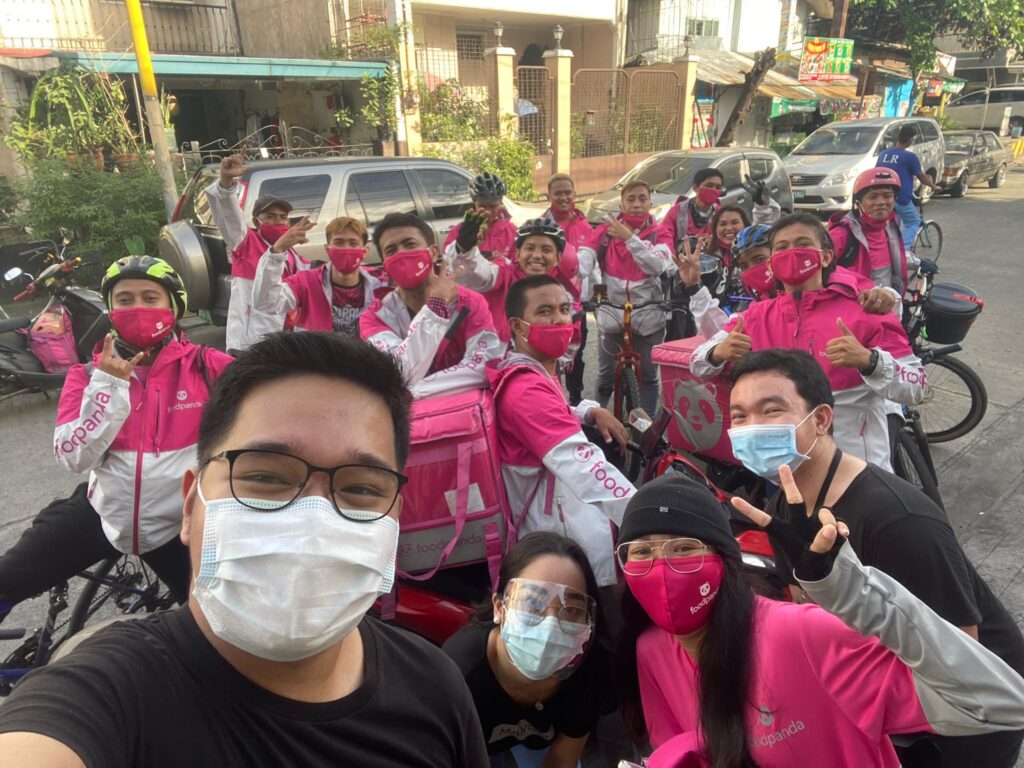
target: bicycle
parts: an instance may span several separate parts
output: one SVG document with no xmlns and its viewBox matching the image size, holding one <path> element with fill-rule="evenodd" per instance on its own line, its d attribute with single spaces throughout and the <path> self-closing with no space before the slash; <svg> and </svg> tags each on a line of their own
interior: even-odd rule
<svg viewBox="0 0 1024 768">
<path fill-rule="evenodd" d="M 34 669 L 42 667 L 51 661 L 55 653 L 86 626 L 107 604 L 113 604 L 121 614 L 130 615 L 167 610 L 175 606 L 175 601 L 167 589 L 141 560 L 128 555 L 101 561 L 91 569 L 77 575 L 85 583 L 71 605 L 69 581 L 63 581 L 48 590 L 46 615 L 41 625 L 32 629 L 0 626 L 0 642 L 22 640 L 20 644 L 0 661 L 0 696 L 7 696 L 19 680 Z M 70 605 L 71 611 L 66 619 L 61 618 Z"/>
<path fill-rule="evenodd" d="M 959 344 L 938 348 L 927 345 L 925 304 L 934 286 L 934 277 L 940 270 L 933 260 L 922 260 L 908 290 L 904 305 L 904 326 L 914 351 L 924 362 L 928 385 L 923 401 L 916 408 L 928 443 L 941 443 L 964 436 L 980 424 L 987 411 L 988 397 L 984 382 L 969 365 L 951 355 L 962 348 Z"/>
<path fill-rule="evenodd" d="M 940 225 L 933 219 L 924 220 L 923 202 L 920 197 L 914 196 L 914 202 L 918 209 L 922 220 L 920 228 L 915 238 L 912 250 L 917 257 L 935 262 L 940 256 L 943 243 L 943 235 Z"/>
</svg>

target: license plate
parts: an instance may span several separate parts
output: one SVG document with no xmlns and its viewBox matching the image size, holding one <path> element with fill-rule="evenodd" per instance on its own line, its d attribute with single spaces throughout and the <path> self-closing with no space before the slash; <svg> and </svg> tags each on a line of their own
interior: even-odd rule
<svg viewBox="0 0 1024 768">
<path fill-rule="evenodd" d="M 802 190 L 793 190 L 793 194 L 794 200 L 803 200 L 805 196 L 805 192 Z"/>
</svg>

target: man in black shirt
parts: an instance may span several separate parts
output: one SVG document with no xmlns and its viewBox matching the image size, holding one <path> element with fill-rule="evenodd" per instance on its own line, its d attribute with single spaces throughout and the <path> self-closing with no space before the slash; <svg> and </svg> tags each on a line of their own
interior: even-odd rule
<svg viewBox="0 0 1024 768">
<path fill-rule="evenodd" d="M 947 621 L 971 635 L 1020 673 L 1024 673 L 1024 640 L 1018 627 L 963 552 L 943 511 L 924 493 L 892 474 L 838 450 L 832 435 L 833 394 L 824 372 L 815 360 L 804 351 L 771 349 L 745 355 L 733 366 L 730 411 L 734 452 L 752 470 L 771 479 L 781 463 L 790 467 L 803 500 L 814 500 L 800 522 L 818 528 L 817 511 L 825 506 L 850 528 L 850 542 L 861 561 L 892 576 Z M 1012 768 L 1017 760 L 1024 732 L 1005 732 L 968 737 L 930 737 L 942 754 L 942 768 Z M 766 512 L 789 522 L 792 518 L 788 503 L 780 491 L 770 500 Z M 778 552 L 781 576 L 795 586 L 791 567 Z"/>
<path fill-rule="evenodd" d="M 394 359 L 358 341 L 326 333 L 274 334 L 244 352 L 217 382 L 203 415 L 198 442 L 199 468 L 186 474 L 182 540 L 190 548 L 193 576 L 188 606 L 146 619 L 119 623 L 96 634 L 63 659 L 24 678 L 0 712 L 0 766 L 32 766 L 36 768 L 218 766 L 488 766 L 477 714 L 458 668 L 438 649 L 417 637 L 364 616 L 378 595 L 390 590 L 397 544 L 402 468 L 409 450 L 409 395 Z"/>
</svg>

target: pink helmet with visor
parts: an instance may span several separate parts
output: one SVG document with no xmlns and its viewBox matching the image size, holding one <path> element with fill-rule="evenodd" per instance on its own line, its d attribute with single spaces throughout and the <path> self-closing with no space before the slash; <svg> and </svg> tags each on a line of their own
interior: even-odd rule
<svg viewBox="0 0 1024 768">
<path fill-rule="evenodd" d="M 902 186 L 898 173 L 886 167 L 872 167 L 857 176 L 854 186 L 853 194 L 854 200 L 859 199 L 864 192 L 874 187 L 892 187 L 895 192 L 899 192 Z"/>
</svg>

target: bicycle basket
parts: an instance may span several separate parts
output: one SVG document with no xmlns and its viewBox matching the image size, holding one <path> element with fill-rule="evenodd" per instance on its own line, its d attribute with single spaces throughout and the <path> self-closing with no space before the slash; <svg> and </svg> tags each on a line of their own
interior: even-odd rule
<svg viewBox="0 0 1024 768">
<path fill-rule="evenodd" d="M 935 283 L 924 305 L 924 329 L 923 334 L 930 342 L 942 344 L 954 344 L 962 341 L 982 310 L 984 303 L 971 288 L 961 284 L 952 282 Z"/>
</svg>

